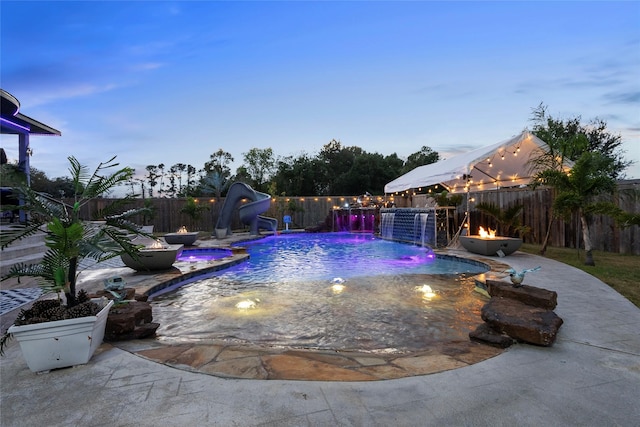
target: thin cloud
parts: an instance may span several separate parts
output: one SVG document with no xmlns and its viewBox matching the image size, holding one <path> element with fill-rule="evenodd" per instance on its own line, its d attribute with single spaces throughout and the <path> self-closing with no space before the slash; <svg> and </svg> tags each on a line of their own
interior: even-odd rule
<svg viewBox="0 0 640 427">
<path fill-rule="evenodd" d="M 54 103 L 60 100 L 71 99 L 81 97 L 88 97 L 100 93 L 108 92 L 123 87 L 120 85 L 111 83 L 99 85 L 88 83 L 77 83 L 55 88 L 49 87 L 45 89 L 32 91 L 28 90 L 21 91 L 21 102 L 31 108 L 42 105 Z"/>
<path fill-rule="evenodd" d="M 629 104 L 633 105 L 640 104 L 640 91 L 633 91 L 629 92 L 624 92 L 608 93 L 603 95 L 603 98 L 613 104 Z"/>
<path fill-rule="evenodd" d="M 156 62 L 146 62 L 144 63 L 140 63 L 132 65 L 129 69 L 135 72 L 139 71 L 143 71 L 154 70 L 166 66 L 166 63 Z"/>
</svg>

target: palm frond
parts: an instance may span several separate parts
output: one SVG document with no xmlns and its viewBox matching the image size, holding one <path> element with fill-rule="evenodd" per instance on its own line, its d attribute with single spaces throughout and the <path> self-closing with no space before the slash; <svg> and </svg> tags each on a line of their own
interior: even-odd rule
<svg viewBox="0 0 640 427">
<path fill-rule="evenodd" d="M 106 162 L 101 162 L 95 170 L 93 174 L 86 183 L 82 199 L 87 200 L 101 195 L 108 194 L 112 189 L 120 184 L 127 182 L 134 175 L 134 170 L 128 167 L 122 168 L 106 176 L 100 174 L 105 170 L 119 166 L 119 163 L 114 162 L 116 157 L 114 156 Z"/>
<path fill-rule="evenodd" d="M 73 156 L 69 156 L 68 160 L 70 164 L 69 171 L 72 181 L 74 189 L 74 195 L 76 196 L 82 193 L 84 188 L 85 184 L 84 184 L 88 178 L 88 167 L 81 165 L 79 161 Z"/>
<path fill-rule="evenodd" d="M 13 243 L 33 235 L 37 233 L 41 232 L 42 223 L 30 223 L 26 225 L 19 224 L 3 230 L 0 234 L 0 249 L 4 249 Z"/>
</svg>

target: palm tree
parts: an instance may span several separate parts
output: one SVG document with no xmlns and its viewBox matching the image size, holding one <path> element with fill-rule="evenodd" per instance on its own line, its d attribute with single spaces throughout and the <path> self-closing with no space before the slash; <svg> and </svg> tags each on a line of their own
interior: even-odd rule
<svg viewBox="0 0 640 427">
<path fill-rule="evenodd" d="M 549 169 L 542 171 L 535 176 L 533 182 L 534 186 L 541 185 L 548 185 L 556 189 L 556 197 L 553 203 L 553 212 L 567 221 L 573 213 L 579 216 L 586 255 L 585 260 L 586 265 L 595 266 L 589 228 L 591 215 L 595 213 L 605 214 L 617 217 L 620 209 L 611 202 L 596 201 L 596 197 L 602 194 L 612 194 L 616 189 L 616 181 L 611 175 L 611 171 L 614 166 L 614 160 L 597 152 L 585 151 L 576 161 L 570 172 L 557 169 Z"/>
<path fill-rule="evenodd" d="M 48 249 L 40 263 L 36 264 L 16 264 L 2 280 L 12 277 L 33 277 L 40 278 L 40 284 L 45 290 L 65 293 L 67 306 L 72 308 L 76 303 L 76 285 L 80 260 L 87 258 L 91 258 L 99 262 L 127 253 L 136 257 L 137 246 L 131 243 L 130 234 L 145 234 L 138 231 L 138 226 L 127 218 L 142 214 L 145 208 L 125 210 L 125 206 L 131 202 L 134 196 L 130 194 L 123 199 L 115 199 L 93 215 L 93 222 L 81 218 L 81 208 L 93 199 L 107 195 L 118 185 L 126 183 L 134 173 L 133 169 L 126 167 L 119 169 L 112 173 L 104 175 L 105 170 L 118 167 L 114 157 L 108 161 L 100 164 L 92 174 L 73 157 L 69 157 L 71 178 L 74 186 L 74 202 L 72 206 L 46 195 L 36 192 L 26 185 L 22 185 L 14 189 L 24 203 L 18 207 L 29 215 L 28 222 L 8 229 L 0 235 L 0 248 L 3 249 L 12 243 L 46 229 L 47 233 L 45 244 Z M 9 206 L 2 209 L 13 208 Z"/>
<path fill-rule="evenodd" d="M 500 233 L 501 235 L 509 237 L 513 231 L 521 237 L 530 232 L 530 227 L 521 224 L 519 216 L 524 208 L 524 205 L 515 205 L 503 210 L 495 204 L 491 203 L 480 203 L 476 205 L 476 209 L 486 214 L 494 219 L 501 228 Z"/>
<path fill-rule="evenodd" d="M 193 230 L 196 224 L 196 222 L 200 220 L 204 211 L 209 210 L 209 206 L 201 205 L 192 197 L 188 197 L 185 204 L 181 209 L 180 212 L 186 215 L 190 218 L 190 228 Z"/>
</svg>

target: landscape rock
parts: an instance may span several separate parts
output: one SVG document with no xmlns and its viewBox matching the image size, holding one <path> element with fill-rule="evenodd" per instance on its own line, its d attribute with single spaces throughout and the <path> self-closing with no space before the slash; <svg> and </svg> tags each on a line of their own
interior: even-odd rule
<svg viewBox="0 0 640 427">
<path fill-rule="evenodd" d="M 516 340 L 543 346 L 550 346 L 554 343 L 558 330 L 564 321 L 552 311 L 542 308 L 529 305 L 515 299 L 500 297 L 493 297 L 481 310 L 481 317 L 495 331 L 506 334 Z"/>
<path fill-rule="evenodd" d="M 469 333 L 469 338 L 473 341 L 484 343 L 498 348 L 507 348 L 513 344 L 514 340 L 507 335 L 493 329 L 486 323 L 482 323 L 484 324 L 479 325 L 475 330 Z"/>
<path fill-rule="evenodd" d="M 553 310 L 557 305 L 557 292 L 541 288 L 525 285 L 519 287 L 515 287 L 511 284 L 506 282 L 495 280 L 487 279 L 485 283 L 486 289 L 490 296 L 495 297 L 502 297 L 517 300 L 525 304 L 550 310 Z"/>
<path fill-rule="evenodd" d="M 123 299 L 126 300 L 133 300 L 135 297 L 135 292 L 136 292 L 135 288 L 125 288 L 119 291 L 113 291 L 121 295 L 124 291 L 126 294 Z M 111 292 L 104 290 L 99 290 L 89 297 L 95 297 L 99 298 L 101 297 L 105 297 L 109 299 L 115 299 L 115 296 Z"/>
<path fill-rule="evenodd" d="M 160 325 L 153 322 L 151 305 L 147 302 L 137 301 L 131 301 L 112 308 L 109 313 L 107 320 L 105 332 L 105 340 L 113 340 L 111 341 L 121 340 L 134 339 L 152 336 Z"/>
</svg>

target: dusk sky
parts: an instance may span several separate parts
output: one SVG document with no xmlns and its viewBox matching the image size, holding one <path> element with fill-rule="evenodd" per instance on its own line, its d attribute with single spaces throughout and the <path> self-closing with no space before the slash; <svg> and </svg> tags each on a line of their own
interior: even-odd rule
<svg viewBox="0 0 640 427">
<path fill-rule="evenodd" d="M 403 159 L 426 145 L 445 157 L 507 139 L 531 127 L 532 110 L 543 102 L 552 117 L 563 119 L 581 116 L 584 124 L 596 117 L 607 121 L 609 131 L 622 136 L 627 159 L 637 163 L 626 171 L 628 178 L 640 178 L 640 1 L 580 2 L 367 2 L 268 2 L 189 2 L 121 1 L 61 2 L 1 1 L 0 86 L 20 100 L 22 113 L 62 131 L 62 137 L 31 137 L 32 165 L 52 178 L 67 175 L 69 154 L 92 168 L 116 154 L 121 164 L 133 167 L 142 176 L 147 165 L 187 163 L 199 170 L 220 147 L 235 157 L 232 171 L 242 164 L 242 154 L 253 148 L 272 148 L 277 156 L 316 155 L 331 139 L 385 155 L 396 153 Z M 17 159 L 18 137 L 4 134 L 0 140 L 10 159 Z"/>
</svg>

